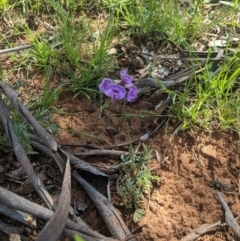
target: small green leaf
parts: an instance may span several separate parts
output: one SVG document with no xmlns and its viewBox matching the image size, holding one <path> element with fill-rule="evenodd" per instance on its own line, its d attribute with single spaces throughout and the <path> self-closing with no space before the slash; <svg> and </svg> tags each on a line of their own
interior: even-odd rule
<svg viewBox="0 0 240 241">
<path fill-rule="evenodd" d="M 77 235 L 75 235 L 74 238 L 75 241 L 84 241 L 86 240 L 81 237 Z"/>
<path fill-rule="evenodd" d="M 133 220 L 135 223 L 139 221 L 141 219 L 142 219 L 145 214 L 145 211 L 142 209 L 136 209 L 136 210 L 133 215 Z"/>
</svg>

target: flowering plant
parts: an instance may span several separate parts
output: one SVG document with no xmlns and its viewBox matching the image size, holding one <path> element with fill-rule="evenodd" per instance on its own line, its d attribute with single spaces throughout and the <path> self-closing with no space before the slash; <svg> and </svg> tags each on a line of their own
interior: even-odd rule
<svg viewBox="0 0 240 241">
<path fill-rule="evenodd" d="M 129 102 L 134 102 L 137 98 L 138 89 L 132 82 L 132 78 L 131 76 L 127 74 L 125 70 L 121 70 L 120 73 L 120 78 L 121 80 L 119 84 L 114 82 L 113 81 L 113 80 L 108 78 L 104 78 L 100 84 L 99 87 L 100 92 L 104 93 L 106 96 L 110 97 L 112 101 L 125 99 Z"/>
</svg>

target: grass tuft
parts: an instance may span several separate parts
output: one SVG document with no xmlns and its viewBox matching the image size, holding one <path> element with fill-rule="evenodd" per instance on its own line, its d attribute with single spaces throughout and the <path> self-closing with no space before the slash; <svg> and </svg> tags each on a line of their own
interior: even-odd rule
<svg viewBox="0 0 240 241">
<path fill-rule="evenodd" d="M 183 92 L 174 93 L 178 97 L 171 109 L 176 115 L 179 120 L 182 120 L 182 128 L 185 129 L 195 125 L 198 125 L 205 129 L 219 129 L 224 131 L 228 129 L 235 129 L 239 130 L 240 96 L 239 98 L 240 88 L 239 80 L 240 78 L 240 68 L 238 64 L 239 60 L 239 52 L 236 52 L 231 59 L 227 59 L 224 64 L 220 66 L 220 71 L 215 75 L 213 70 L 214 70 L 213 64 L 209 64 L 205 69 L 201 75 L 196 76 L 193 82 L 189 82 L 185 87 Z"/>
</svg>

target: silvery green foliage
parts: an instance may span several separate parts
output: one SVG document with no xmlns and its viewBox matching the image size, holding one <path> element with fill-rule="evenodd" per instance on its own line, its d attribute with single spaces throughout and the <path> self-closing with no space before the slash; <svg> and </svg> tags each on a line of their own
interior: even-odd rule
<svg viewBox="0 0 240 241">
<path fill-rule="evenodd" d="M 152 182 L 159 180 L 159 177 L 151 174 L 147 166 L 152 157 L 151 153 L 152 151 L 150 148 L 143 144 L 143 151 L 140 155 L 131 150 L 129 156 L 122 156 L 121 158 L 123 162 L 121 168 L 118 186 L 118 194 L 122 197 L 124 204 L 127 208 L 134 208 L 135 210 L 133 216 L 134 222 L 138 222 L 145 214 L 145 211 L 142 209 L 144 196 L 148 194 L 152 187 Z"/>
</svg>

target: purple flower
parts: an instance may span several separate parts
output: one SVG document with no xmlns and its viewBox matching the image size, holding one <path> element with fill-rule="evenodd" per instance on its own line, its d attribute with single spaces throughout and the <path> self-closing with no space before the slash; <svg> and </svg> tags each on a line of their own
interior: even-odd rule
<svg viewBox="0 0 240 241">
<path fill-rule="evenodd" d="M 125 99 L 129 102 L 132 102 L 136 100 L 137 99 L 138 89 L 132 82 L 132 78 L 131 76 L 127 74 L 125 70 L 121 70 L 120 73 L 121 82 L 120 84 L 116 84 L 120 81 L 112 81 L 114 80 L 108 78 L 104 78 L 100 84 L 99 83 L 99 88 L 100 92 L 104 93 L 106 96 L 110 97 L 112 101 L 120 100 Z"/>
<path fill-rule="evenodd" d="M 104 78 L 100 84 L 99 87 L 99 89 L 103 94 L 105 90 L 108 85 L 112 83 L 112 80 L 108 78 Z"/>
<path fill-rule="evenodd" d="M 116 84 L 112 83 L 114 84 L 108 84 L 106 88 L 104 90 L 104 94 L 109 97 L 110 97 L 112 101 L 124 99 L 126 95 L 126 90 L 123 86 Z"/>
<path fill-rule="evenodd" d="M 126 97 L 126 100 L 129 102 L 134 102 L 137 98 L 137 96 L 138 88 L 134 85 L 130 87 Z"/>
<path fill-rule="evenodd" d="M 131 87 L 132 85 L 133 87 L 132 78 L 131 76 L 127 74 L 125 70 L 121 70 L 120 73 L 120 77 L 122 81 L 122 84 L 127 88 Z"/>
</svg>

